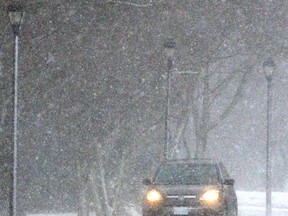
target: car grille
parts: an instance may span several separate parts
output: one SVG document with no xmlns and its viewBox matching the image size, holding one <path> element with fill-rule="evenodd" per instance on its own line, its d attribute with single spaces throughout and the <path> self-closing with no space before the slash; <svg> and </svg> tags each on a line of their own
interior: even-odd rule
<svg viewBox="0 0 288 216">
<path fill-rule="evenodd" d="M 167 195 L 165 204 L 168 206 L 199 206 L 200 204 L 197 198 L 196 199 L 196 195 Z"/>
</svg>

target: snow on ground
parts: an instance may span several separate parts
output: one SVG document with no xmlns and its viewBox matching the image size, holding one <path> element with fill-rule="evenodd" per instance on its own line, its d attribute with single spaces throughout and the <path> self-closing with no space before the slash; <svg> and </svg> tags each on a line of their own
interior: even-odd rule
<svg viewBox="0 0 288 216">
<path fill-rule="evenodd" d="M 265 192 L 253 192 L 241 191 L 237 191 L 238 205 L 241 206 L 250 206 L 261 207 L 265 206 L 266 200 L 266 196 Z M 288 209 L 288 193 L 280 192 L 273 192 L 272 195 L 272 204 L 274 208 L 284 208 Z"/>
<path fill-rule="evenodd" d="M 239 212 L 239 216 L 264 216 L 265 214 L 266 196 L 265 192 L 253 192 L 241 191 L 237 191 L 238 205 Z M 272 215 L 275 216 L 288 216 L 288 193 L 280 192 L 273 192 L 272 195 Z"/>
<path fill-rule="evenodd" d="M 239 216 L 265 216 L 265 203 L 266 199 L 265 196 L 265 192 L 255 192 L 241 191 L 237 191 L 238 205 L 239 212 Z M 273 205 L 272 214 L 274 216 L 288 216 L 288 192 L 284 193 L 285 192 L 273 192 L 272 195 L 272 207 Z M 73 213 L 65 213 L 61 214 L 29 214 L 26 216 L 77 216 L 77 214 Z M 127 212 L 127 216 L 141 216 L 136 209 L 130 208 Z M 94 216 L 96 215 L 92 213 L 90 216 Z M 123 215 L 118 215 L 121 216 Z"/>
</svg>

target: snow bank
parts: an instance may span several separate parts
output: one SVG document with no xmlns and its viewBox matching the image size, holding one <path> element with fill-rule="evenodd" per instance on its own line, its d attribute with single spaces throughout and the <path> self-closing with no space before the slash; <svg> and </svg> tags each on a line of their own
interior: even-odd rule
<svg viewBox="0 0 288 216">
<path fill-rule="evenodd" d="M 265 192 L 245 191 L 237 191 L 238 205 L 239 206 L 246 206 L 261 207 L 265 207 L 266 201 L 266 194 Z M 286 192 L 273 192 L 272 195 L 272 204 L 273 208 L 275 208 L 288 209 L 288 193 Z"/>
</svg>

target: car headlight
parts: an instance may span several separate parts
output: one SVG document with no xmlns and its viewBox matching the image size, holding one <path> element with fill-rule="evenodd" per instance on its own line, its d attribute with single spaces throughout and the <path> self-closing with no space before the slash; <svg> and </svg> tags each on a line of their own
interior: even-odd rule
<svg viewBox="0 0 288 216">
<path fill-rule="evenodd" d="M 152 203 L 157 203 L 161 201 L 162 201 L 163 198 L 161 194 L 156 190 L 155 189 L 148 191 L 148 192 L 146 196 L 147 200 Z"/>
<path fill-rule="evenodd" d="M 205 202 L 209 204 L 212 204 L 218 201 L 219 197 L 219 190 L 213 189 L 212 189 L 208 191 L 203 194 L 200 198 L 200 200 Z"/>
</svg>

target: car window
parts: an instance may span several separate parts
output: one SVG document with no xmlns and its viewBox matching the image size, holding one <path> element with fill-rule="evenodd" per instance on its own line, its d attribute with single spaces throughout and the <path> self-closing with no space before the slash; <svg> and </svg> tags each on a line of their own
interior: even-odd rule
<svg viewBox="0 0 288 216">
<path fill-rule="evenodd" d="M 212 164 L 190 164 L 188 165 L 167 165 L 161 168 L 160 169 L 154 181 L 155 184 L 166 185 L 202 185 L 217 184 L 218 181 L 217 174 L 216 166 Z"/>
</svg>

